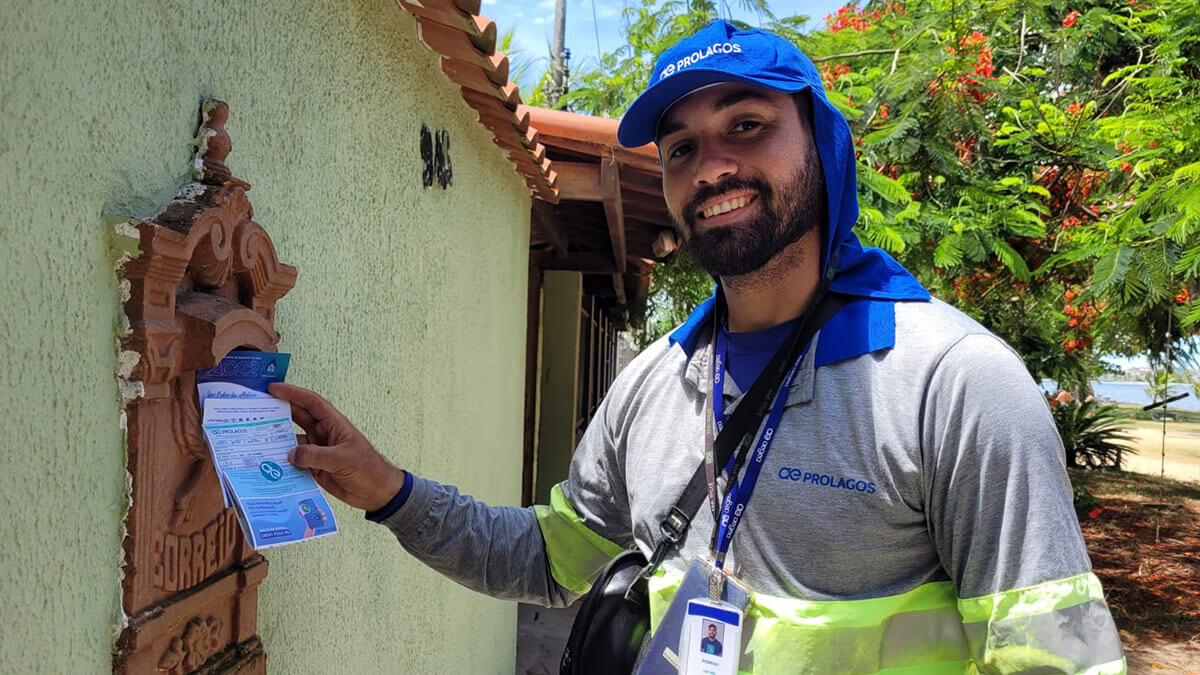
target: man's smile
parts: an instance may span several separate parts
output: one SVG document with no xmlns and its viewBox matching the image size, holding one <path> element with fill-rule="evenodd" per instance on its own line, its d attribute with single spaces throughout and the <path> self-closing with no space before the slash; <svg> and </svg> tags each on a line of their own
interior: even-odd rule
<svg viewBox="0 0 1200 675">
<path fill-rule="evenodd" d="M 695 212 L 696 218 L 708 221 L 717 217 L 732 213 L 736 215 L 746 207 L 757 200 L 757 195 L 749 192 L 732 195 L 725 194 L 712 199 L 703 204 Z M 727 220 L 722 217 L 722 221 Z"/>
</svg>

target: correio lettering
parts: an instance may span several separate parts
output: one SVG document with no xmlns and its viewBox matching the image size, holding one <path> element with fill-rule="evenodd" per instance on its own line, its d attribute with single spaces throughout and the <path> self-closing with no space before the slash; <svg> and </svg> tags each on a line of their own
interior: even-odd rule
<svg viewBox="0 0 1200 675">
<path fill-rule="evenodd" d="M 235 512 L 228 508 L 201 529 L 189 534 L 176 534 L 168 532 L 156 532 L 152 544 L 153 558 L 151 568 L 151 583 L 161 590 L 174 591 L 185 589 L 199 583 L 229 563 L 232 559 L 239 536 Z"/>
</svg>

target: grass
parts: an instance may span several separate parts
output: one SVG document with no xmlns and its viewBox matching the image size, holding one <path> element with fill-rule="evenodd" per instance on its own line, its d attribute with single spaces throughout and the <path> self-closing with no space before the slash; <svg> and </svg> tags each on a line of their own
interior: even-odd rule
<svg viewBox="0 0 1200 675">
<path fill-rule="evenodd" d="M 1157 421 L 1161 424 L 1159 415 L 1163 413 L 1161 409 L 1146 411 L 1139 404 L 1115 403 L 1121 413 L 1130 418 L 1145 421 Z M 1185 423 L 1200 424 L 1200 411 L 1169 407 L 1167 413 L 1170 418 L 1169 424 L 1177 422 Z"/>
<path fill-rule="evenodd" d="M 1081 525 L 1096 575 L 1102 580 L 1111 611 L 1127 645 L 1166 641 L 1200 643 L 1200 484 L 1125 472 L 1070 470 L 1073 485 L 1085 487 L 1099 502 L 1099 512 L 1093 511 L 1094 517 L 1082 516 Z"/>
</svg>

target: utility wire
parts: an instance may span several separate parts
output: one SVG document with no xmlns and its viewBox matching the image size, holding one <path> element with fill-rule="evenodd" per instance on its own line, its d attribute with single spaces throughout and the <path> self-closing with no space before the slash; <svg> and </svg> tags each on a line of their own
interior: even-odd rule
<svg viewBox="0 0 1200 675">
<path fill-rule="evenodd" d="M 598 61 L 601 72 L 603 73 L 605 69 L 603 57 L 600 45 L 597 14 L 595 0 L 591 0 L 591 5 L 593 16 L 593 24 L 596 46 L 597 61 Z"/>
</svg>

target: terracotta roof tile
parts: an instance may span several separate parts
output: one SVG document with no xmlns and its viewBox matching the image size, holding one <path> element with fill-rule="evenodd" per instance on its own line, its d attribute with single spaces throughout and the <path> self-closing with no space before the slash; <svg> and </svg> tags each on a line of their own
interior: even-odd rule
<svg viewBox="0 0 1200 675">
<path fill-rule="evenodd" d="M 480 0 L 397 0 L 399 6 L 415 16 L 419 40 L 441 57 L 440 63 L 443 73 L 460 86 L 464 101 L 477 111 L 480 123 L 491 131 L 496 143 L 507 151 L 507 156 L 535 195 L 551 203 L 558 203 L 557 177 L 536 129 L 530 123 L 530 112 L 521 102 L 518 86 L 509 80 L 509 60 L 504 54 L 496 52 L 497 30 L 494 21 L 479 15 Z"/>
<path fill-rule="evenodd" d="M 462 31 L 434 21 L 417 16 L 418 38 L 430 48 L 446 57 L 479 66 L 493 83 L 499 85 L 507 84 L 509 80 L 509 61 L 506 56 L 498 52 L 487 55 L 477 49 Z"/>
</svg>

